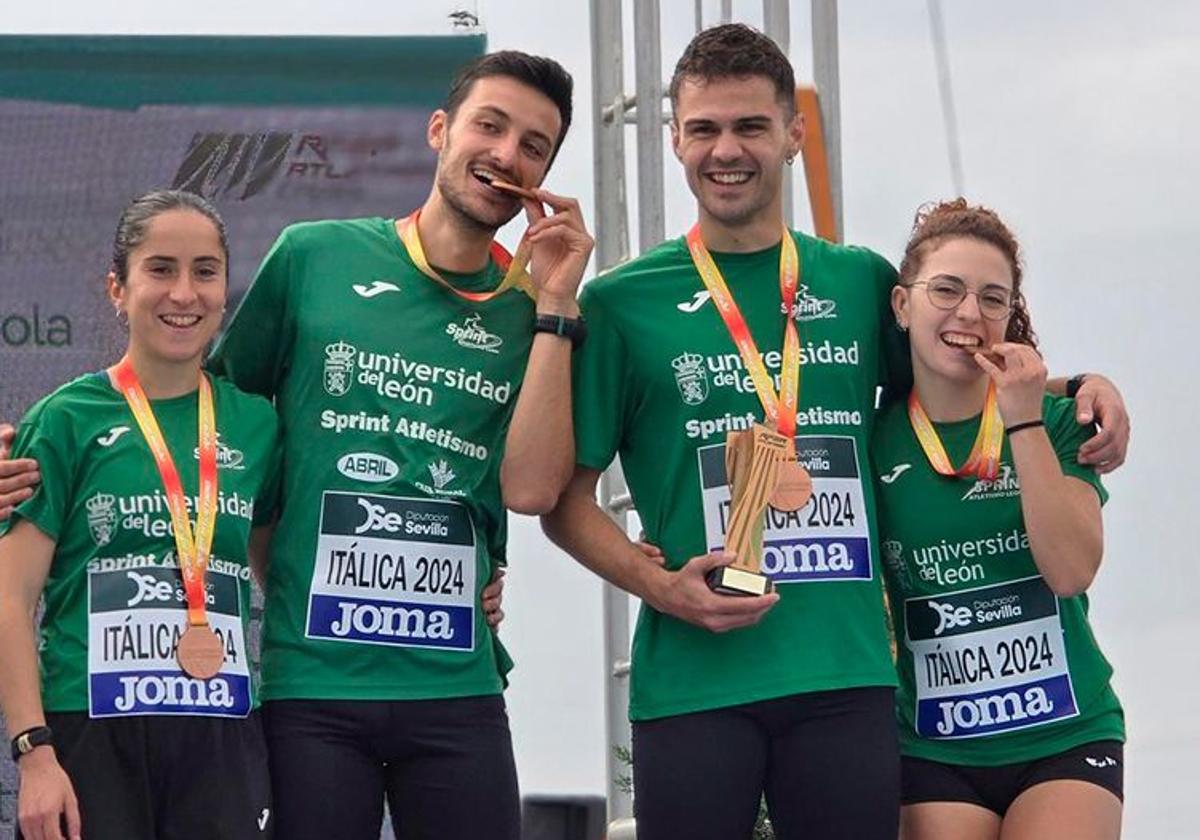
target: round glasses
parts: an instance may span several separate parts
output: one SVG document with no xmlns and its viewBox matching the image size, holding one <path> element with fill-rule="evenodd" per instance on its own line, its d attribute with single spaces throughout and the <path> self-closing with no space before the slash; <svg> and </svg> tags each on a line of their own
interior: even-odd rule
<svg viewBox="0 0 1200 840">
<path fill-rule="evenodd" d="M 928 280 L 911 282 L 908 286 L 925 286 L 927 296 L 931 304 L 941 310 L 954 310 L 964 301 L 967 295 L 975 295 L 982 316 L 990 320 L 1003 320 L 1011 313 L 1013 306 L 1013 297 L 1011 291 L 1001 286 L 989 285 L 977 291 L 969 290 L 960 278 L 949 276 L 940 276 Z"/>
</svg>

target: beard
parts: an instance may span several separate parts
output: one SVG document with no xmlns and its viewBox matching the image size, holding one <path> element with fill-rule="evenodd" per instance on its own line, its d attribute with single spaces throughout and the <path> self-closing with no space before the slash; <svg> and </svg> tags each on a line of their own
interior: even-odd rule
<svg viewBox="0 0 1200 840">
<path fill-rule="evenodd" d="M 460 221 L 463 226 L 470 229 L 493 234 L 519 213 L 519 206 L 515 207 L 509 212 L 501 208 L 495 208 L 490 214 L 486 211 L 493 208 L 479 209 L 471 207 L 469 198 L 463 185 L 455 183 L 447 167 L 439 166 L 436 182 L 438 190 L 446 205 Z M 475 177 L 467 173 L 464 178 Z"/>
</svg>

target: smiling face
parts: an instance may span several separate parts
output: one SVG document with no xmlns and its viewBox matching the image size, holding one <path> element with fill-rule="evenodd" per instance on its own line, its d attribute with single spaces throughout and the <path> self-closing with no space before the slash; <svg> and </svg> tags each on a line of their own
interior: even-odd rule
<svg viewBox="0 0 1200 840">
<path fill-rule="evenodd" d="M 995 308 L 1001 300 L 1011 299 L 1014 283 L 1011 265 L 1002 251 L 995 246 L 974 238 L 957 237 L 929 243 L 913 282 L 919 285 L 893 288 L 892 303 L 897 322 L 910 332 L 913 368 L 944 380 L 967 382 L 986 375 L 974 359 L 974 354 L 1004 340 L 1009 320 L 1008 316 L 998 320 L 984 317 L 980 306 Z M 933 300 L 948 301 L 955 279 L 961 283 L 969 293 L 952 309 L 939 308 Z"/>
<path fill-rule="evenodd" d="M 162 363 L 199 362 L 205 349 L 219 327 L 226 300 L 227 258 L 216 225 L 202 213 L 188 209 L 174 209 L 157 214 L 147 225 L 144 237 L 128 254 L 127 275 L 123 281 L 111 272 L 109 276 L 109 292 L 115 306 L 128 317 L 130 356 Z"/>
<path fill-rule="evenodd" d="M 476 80 L 452 116 L 440 109 L 429 119 L 428 142 L 439 154 L 435 186 L 447 205 L 469 224 L 490 231 L 497 230 L 520 210 L 520 201 L 511 193 L 489 185 L 492 177 L 524 187 L 539 185 L 547 171 L 562 124 L 558 108 L 550 98 L 528 85 L 506 76 L 488 76 Z"/>
<path fill-rule="evenodd" d="M 803 141 L 803 119 L 790 113 L 779 100 L 775 84 L 764 75 L 740 77 L 720 77 L 706 80 L 687 78 L 679 85 L 671 131 L 675 154 L 683 164 L 688 185 L 699 202 L 701 213 L 727 227 L 740 227 L 764 221 L 777 225 L 782 215 L 781 183 L 785 161 L 798 153 Z"/>
</svg>

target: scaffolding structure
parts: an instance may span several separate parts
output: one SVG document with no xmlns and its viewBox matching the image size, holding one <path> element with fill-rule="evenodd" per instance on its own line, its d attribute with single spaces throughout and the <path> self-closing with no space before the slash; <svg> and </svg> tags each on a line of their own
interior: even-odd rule
<svg viewBox="0 0 1200 840">
<path fill-rule="evenodd" d="M 671 117 L 665 111 L 659 0 L 633 0 L 634 94 L 625 93 L 622 0 L 590 0 L 593 103 L 595 219 L 597 268 L 601 272 L 630 258 L 626 191 L 626 126 L 636 125 L 635 149 L 637 168 L 638 253 L 662 243 L 665 235 L 663 132 Z M 609 822 L 632 816 L 632 794 L 618 780 L 628 772 L 616 754 L 616 747 L 629 747 L 631 737 L 628 716 L 630 659 L 629 595 L 607 583 L 603 586 L 605 679 L 606 687 L 607 804 Z M 837 0 L 811 0 L 814 83 L 818 89 L 837 239 L 842 240 L 842 208 L 837 20 Z M 605 471 L 600 483 L 600 503 L 608 515 L 627 532 L 632 500 L 618 464 Z M 763 0 L 763 30 L 790 57 L 790 0 Z M 791 223 L 792 187 L 789 172 L 783 185 L 786 222 Z M 720 0 L 720 24 L 732 21 L 732 0 Z M 694 0 L 696 31 L 704 28 L 704 0 Z"/>
</svg>

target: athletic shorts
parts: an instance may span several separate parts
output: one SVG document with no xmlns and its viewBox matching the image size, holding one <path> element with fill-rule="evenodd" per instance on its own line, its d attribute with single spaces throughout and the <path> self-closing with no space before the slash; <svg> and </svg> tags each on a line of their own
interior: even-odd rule
<svg viewBox="0 0 1200 840">
<path fill-rule="evenodd" d="M 727 840 L 750 837 L 764 794 L 777 840 L 841 840 L 895 840 L 898 833 L 899 797 L 899 759 L 892 687 L 869 687 L 799 694 L 730 707 L 633 723 L 634 790 L 638 840 Z"/>
<path fill-rule="evenodd" d="M 1051 756 L 1031 761 L 995 766 L 956 765 L 906 756 L 902 757 L 902 803 L 906 805 L 927 802 L 964 802 L 978 805 L 1003 816 L 1021 793 L 1039 783 L 1056 780 L 1078 780 L 1092 783 L 1107 790 L 1123 801 L 1123 744 L 1116 741 L 1107 740 L 1088 743 Z"/>
<path fill-rule="evenodd" d="M 80 807 L 84 838 L 136 840 L 261 840 L 272 837 L 273 827 L 266 750 L 258 712 L 243 719 L 159 715 L 92 719 L 83 713 L 47 713 L 47 722 L 53 731 L 56 755 L 72 782 Z"/>
<path fill-rule="evenodd" d="M 448 699 L 406 701 L 281 700 L 264 703 L 264 720 L 271 765 L 278 837 L 293 840 L 379 840 L 385 798 L 396 837 L 411 840 L 520 840 L 520 811 L 515 765 L 505 703 L 500 695 Z"/>
</svg>

